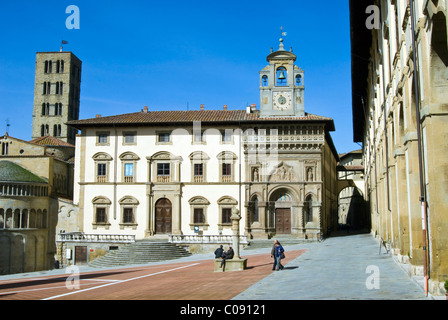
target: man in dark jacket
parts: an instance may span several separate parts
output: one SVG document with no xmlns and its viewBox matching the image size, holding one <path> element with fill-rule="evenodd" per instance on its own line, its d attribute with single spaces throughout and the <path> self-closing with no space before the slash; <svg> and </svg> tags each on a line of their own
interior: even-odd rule
<svg viewBox="0 0 448 320">
<path fill-rule="evenodd" d="M 278 241 L 276 241 L 273 248 L 271 252 L 271 258 L 273 253 L 274 257 L 274 263 L 272 271 L 276 269 L 278 271 L 283 269 L 284 267 L 280 262 L 283 257 L 282 254 L 284 253 L 284 249 L 283 248 Z"/>
<path fill-rule="evenodd" d="M 220 247 L 216 249 L 214 253 L 215 255 L 215 259 L 223 258 L 222 257 L 224 253 L 224 250 L 222 245 L 220 245 Z"/>
<path fill-rule="evenodd" d="M 230 245 L 228 251 L 226 251 L 223 255 L 223 259 L 222 259 L 220 267 L 221 267 L 225 264 L 225 260 L 229 259 L 233 259 L 234 255 L 234 251 L 232 247 Z"/>
</svg>

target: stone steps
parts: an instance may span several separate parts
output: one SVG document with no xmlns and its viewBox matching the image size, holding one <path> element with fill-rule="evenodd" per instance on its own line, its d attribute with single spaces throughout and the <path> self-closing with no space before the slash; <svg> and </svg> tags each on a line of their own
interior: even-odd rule
<svg viewBox="0 0 448 320">
<path fill-rule="evenodd" d="M 174 244 L 169 243 L 166 241 L 146 241 L 142 240 L 126 246 L 118 250 L 111 251 L 104 256 L 96 259 L 90 262 L 88 266 L 97 267 L 111 267 L 138 264 L 143 264 L 160 261 L 171 260 L 192 255 L 188 251 Z"/>
</svg>

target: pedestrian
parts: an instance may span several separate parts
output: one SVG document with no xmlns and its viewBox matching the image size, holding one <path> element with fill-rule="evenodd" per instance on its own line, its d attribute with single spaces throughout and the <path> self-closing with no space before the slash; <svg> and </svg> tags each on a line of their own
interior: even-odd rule
<svg viewBox="0 0 448 320">
<path fill-rule="evenodd" d="M 220 267 L 222 268 L 225 263 L 225 261 L 229 259 L 233 259 L 234 255 L 234 251 L 232 247 L 230 245 L 228 251 L 224 252 L 222 258 L 221 264 Z"/>
<path fill-rule="evenodd" d="M 215 255 L 215 259 L 223 258 L 222 257 L 224 252 L 223 245 L 220 245 L 220 247 L 216 249 L 214 253 Z"/>
<path fill-rule="evenodd" d="M 275 268 L 275 254 L 276 246 L 277 242 L 279 244 L 281 243 L 276 239 L 275 238 L 271 251 L 271 258 L 274 258 L 274 266 Z M 272 269 L 274 270 L 274 268 Z"/>
<path fill-rule="evenodd" d="M 283 269 L 284 267 L 281 263 L 281 259 L 284 258 L 284 250 L 282 246 L 278 242 L 274 244 L 274 262 L 273 269 L 271 270 L 276 270 L 278 271 Z"/>
</svg>

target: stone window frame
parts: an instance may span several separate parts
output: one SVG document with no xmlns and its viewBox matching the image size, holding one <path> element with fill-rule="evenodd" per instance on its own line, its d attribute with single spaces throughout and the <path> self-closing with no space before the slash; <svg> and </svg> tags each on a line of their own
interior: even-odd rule
<svg viewBox="0 0 448 320">
<path fill-rule="evenodd" d="M 121 181 L 125 183 L 134 183 L 136 182 L 137 172 L 137 164 L 140 159 L 135 153 L 128 151 L 123 153 L 118 157 L 121 161 L 121 169 L 122 167 L 121 174 Z M 130 177 L 132 176 L 125 176 L 125 168 L 126 164 L 132 164 L 133 166 L 133 174 L 131 179 Z"/>
<path fill-rule="evenodd" d="M 110 144 L 110 131 L 97 131 L 96 134 L 96 146 L 109 146 Z M 106 136 L 106 142 L 100 142 L 100 136 Z"/>
<path fill-rule="evenodd" d="M 137 145 L 137 132 L 135 131 L 123 131 L 122 136 L 122 145 Z M 133 136 L 133 142 L 126 142 L 126 137 L 129 136 Z"/>
<path fill-rule="evenodd" d="M 191 182 L 203 183 L 207 182 L 207 163 L 210 158 L 205 152 L 199 151 L 195 151 L 190 154 L 189 157 L 191 164 Z M 202 177 L 202 181 L 197 181 L 201 179 L 196 179 L 195 172 L 195 164 L 202 164 L 202 169 L 203 173 Z"/>
<path fill-rule="evenodd" d="M 111 224 L 110 222 L 109 215 L 111 203 L 110 199 L 104 196 L 98 196 L 92 199 L 93 212 L 92 227 L 95 231 L 98 227 L 103 227 L 107 230 L 109 230 Z M 105 222 L 98 222 L 96 221 L 97 217 L 97 209 L 99 208 L 104 208 L 106 217 Z"/>
<path fill-rule="evenodd" d="M 235 170 L 236 166 L 235 165 L 238 158 L 234 152 L 230 151 L 223 151 L 217 155 L 217 157 L 219 164 L 219 182 L 225 183 L 226 182 L 235 182 Z M 229 164 L 231 164 L 231 169 L 230 180 L 228 181 L 224 181 L 223 169 L 223 165 L 224 163 Z"/>
<path fill-rule="evenodd" d="M 173 144 L 172 139 L 172 134 L 170 131 L 164 130 L 158 130 L 155 132 L 156 138 L 156 145 L 171 145 Z M 161 134 L 166 135 L 167 133 L 168 137 L 168 141 L 160 141 L 160 135 L 163 135 Z"/>
<path fill-rule="evenodd" d="M 225 223 L 223 223 L 223 214 L 222 216 L 223 209 L 231 209 L 231 215 L 235 208 L 237 208 L 238 202 L 237 200 L 230 196 L 226 195 L 218 199 L 217 203 L 218 205 L 218 230 L 222 231 L 224 228 L 233 226 L 231 222 Z"/>
<path fill-rule="evenodd" d="M 100 183 L 109 182 L 110 162 L 114 159 L 110 155 L 104 152 L 97 152 L 92 158 L 94 161 L 95 165 L 95 173 L 94 171 L 95 178 L 95 182 Z M 98 165 L 100 164 L 105 164 L 106 166 L 106 174 L 104 179 L 99 179 L 98 170 Z M 103 180 L 105 181 L 100 181 Z"/>
<path fill-rule="evenodd" d="M 135 197 L 128 195 L 126 195 L 119 200 L 120 210 L 120 221 L 119 225 L 121 230 L 123 230 L 126 226 L 127 228 L 131 228 L 135 231 L 138 225 L 137 220 L 138 222 L 137 215 L 137 210 L 139 203 L 139 202 Z M 132 209 L 132 222 L 124 222 L 124 217 L 125 217 L 124 213 L 125 209 Z"/>
<path fill-rule="evenodd" d="M 202 230 L 208 230 L 209 226 L 208 220 L 208 216 L 207 211 L 210 204 L 210 202 L 205 198 L 201 196 L 197 196 L 193 197 L 188 201 L 190 205 L 190 228 L 192 231 L 196 227 L 202 227 Z M 194 220 L 194 213 L 195 209 L 203 209 L 204 221 L 203 223 L 195 223 Z"/>
<path fill-rule="evenodd" d="M 180 174 L 180 164 L 182 161 L 182 157 L 178 156 L 175 156 L 169 152 L 165 151 L 160 151 L 151 156 L 146 158 L 148 162 L 148 180 L 154 182 L 158 183 L 171 182 L 178 182 L 180 179 L 179 172 Z M 159 163 L 170 163 L 170 173 L 167 179 L 159 179 L 158 172 L 157 168 Z"/>
</svg>

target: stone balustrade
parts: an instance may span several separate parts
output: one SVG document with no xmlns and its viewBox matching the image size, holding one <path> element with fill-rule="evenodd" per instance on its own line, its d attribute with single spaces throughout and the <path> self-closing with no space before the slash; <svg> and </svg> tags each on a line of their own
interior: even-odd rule
<svg viewBox="0 0 448 320">
<path fill-rule="evenodd" d="M 232 235 L 169 235 L 168 242 L 178 244 L 232 244 Z M 240 244 L 248 244 L 247 237 L 246 235 L 240 235 Z"/>
<path fill-rule="evenodd" d="M 95 242 L 116 243 L 131 243 L 135 242 L 135 235 L 129 235 L 107 234 L 87 234 L 79 232 L 75 232 L 71 233 L 61 233 L 57 235 L 57 241 L 62 242 Z"/>
</svg>

